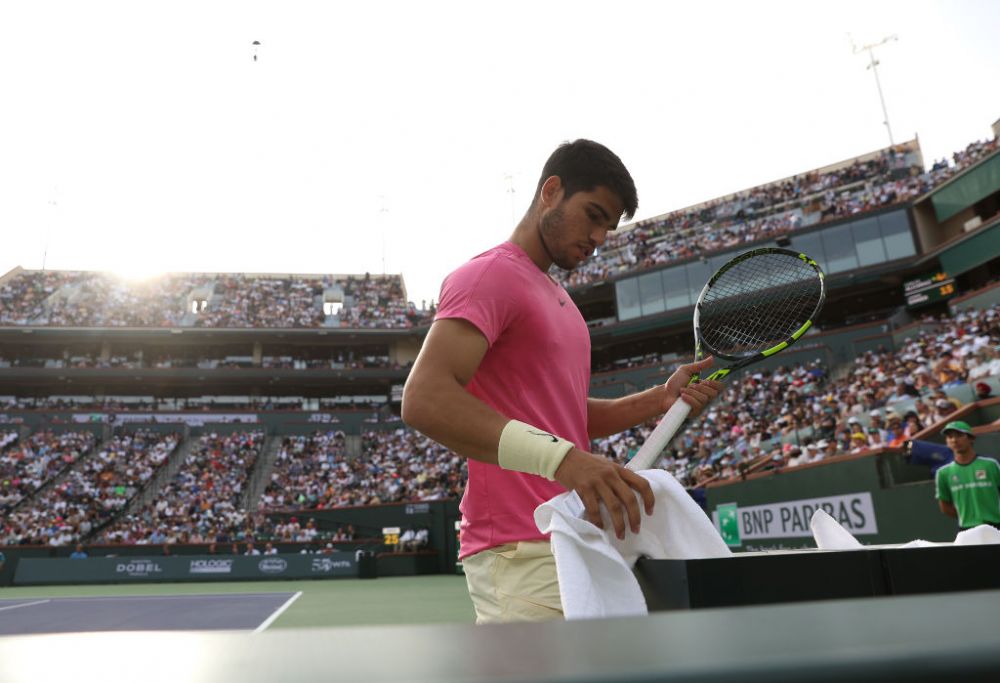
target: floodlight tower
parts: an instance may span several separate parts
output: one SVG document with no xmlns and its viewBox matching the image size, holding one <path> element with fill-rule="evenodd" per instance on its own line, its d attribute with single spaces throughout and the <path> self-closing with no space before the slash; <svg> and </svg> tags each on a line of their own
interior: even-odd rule
<svg viewBox="0 0 1000 683">
<path fill-rule="evenodd" d="M 883 93 L 877 71 L 877 67 L 879 62 L 874 55 L 874 48 L 878 47 L 891 41 L 898 41 L 898 36 L 894 34 L 884 38 L 878 42 L 864 45 L 859 47 L 853 43 L 853 39 L 851 39 L 853 54 L 857 54 L 863 51 L 868 51 L 870 62 L 866 68 L 873 72 L 875 78 L 884 118 L 883 122 L 887 129 L 890 143 L 890 146 L 894 146 L 894 142 Z"/>
<path fill-rule="evenodd" d="M 386 262 L 386 224 L 388 216 L 388 210 L 386 207 L 386 197 L 383 195 L 378 195 L 378 198 L 380 206 L 378 215 L 379 221 L 381 241 L 382 261 L 382 274 L 387 275 Z"/>
<path fill-rule="evenodd" d="M 506 191 L 510 197 L 512 225 L 516 227 L 517 223 L 515 209 L 515 190 L 513 173 L 507 173 L 504 177 L 508 187 Z"/>
</svg>

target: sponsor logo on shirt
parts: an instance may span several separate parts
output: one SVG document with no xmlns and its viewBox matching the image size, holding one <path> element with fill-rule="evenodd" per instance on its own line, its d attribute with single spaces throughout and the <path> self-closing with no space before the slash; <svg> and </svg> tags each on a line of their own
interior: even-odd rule
<svg viewBox="0 0 1000 683">
<path fill-rule="evenodd" d="M 980 479 L 984 480 L 987 478 L 987 474 L 988 474 L 986 470 L 976 470 L 975 475 L 976 479 Z"/>
</svg>

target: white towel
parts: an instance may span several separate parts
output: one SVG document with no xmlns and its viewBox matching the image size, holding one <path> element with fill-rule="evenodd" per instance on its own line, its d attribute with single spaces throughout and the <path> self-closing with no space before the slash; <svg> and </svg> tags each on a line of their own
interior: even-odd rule
<svg viewBox="0 0 1000 683">
<path fill-rule="evenodd" d="M 825 550 L 841 550 L 862 548 L 864 546 L 830 515 L 821 509 L 817 509 L 813 514 L 810 521 L 810 528 L 813 534 L 818 549 Z"/>
<path fill-rule="evenodd" d="M 850 550 L 865 547 L 824 510 L 818 509 L 813 514 L 809 524 L 818 548 L 824 550 Z M 917 539 L 904 544 L 882 545 L 878 547 L 913 548 L 991 544 L 1000 544 L 1000 530 L 988 525 L 981 525 L 958 533 L 954 542 L 931 542 L 921 539 Z"/>
<path fill-rule="evenodd" d="M 656 499 L 653 514 L 648 516 L 644 512 L 639 534 L 627 531 L 624 541 L 616 538 L 607 510 L 601 507 L 605 530 L 600 529 L 583 518 L 584 506 L 575 492 L 562 493 L 535 509 L 535 521 L 540 531 L 551 535 L 565 618 L 570 619 L 641 615 L 648 614 L 646 603 L 632 569 L 640 555 L 656 559 L 688 559 L 728 557 L 731 552 L 706 514 L 670 474 L 662 470 L 646 470 L 638 473 L 649 481 Z M 641 509 L 643 504 L 636 493 Z"/>
</svg>

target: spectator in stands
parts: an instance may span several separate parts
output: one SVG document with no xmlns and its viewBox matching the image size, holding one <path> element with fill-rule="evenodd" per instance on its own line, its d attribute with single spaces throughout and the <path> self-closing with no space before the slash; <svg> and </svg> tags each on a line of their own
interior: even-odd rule
<svg viewBox="0 0 1000 683">
<path fill-rule="evenodd" d="M 70 559 L 87 559 L 88 555 L 84 548 L 83 544 L 77 543 L 74 550 L 70 555 Z"/>
<path fill-rule="evenodd" d="M 824 440 L 819 441 L 817 445 L 819 449 L 817 459 L 821 460 L 834 457 L 837 453 L 837 445 L 835 441 L 831 440 Z"/>
<path fill-rule="evenodd" d="M 974 388 L 977 401 L 981 401 L 992 397 L 992 387 L 985 382 L 977 382 Z"/>
<path fill-rule="evenodd" d="M 888 440 L 887 445 L 891 447 L 896 447 L 901 445 L 906 439 L 902 417 L 894 411 L 887 411 L 886 415 L 887 423 L 886 431 Z"/>
<path fill-rule="evenodd" d="M 252 541 L 247 541 L 245 547 L 245 551 L 243 554 L 246 556 L 258 556 L 261 554 L 260 550 L 256 549 Z"/>
<path fill-rule="evenodd" d="M 853 454 L 864 452 L 868 450 L 868 444 L 866 435 L 861 432 L 855 432 L 851 434 L 851 448 L 849 452 Z"/>
<path fill-rule="evenodd" d="M 968 375 L 970 380 L 982 379 L 988 377 L 1000 377 L 1000 347 L 987 345 L 980 349 L 977 356 L 972 360 Z"/>
<path fill-rule="evenodd" d="M 985 523 L 1000 530 L 1000 465 L 994 458 L 977 455 L 974 449 L 975 435 L 967 422 L 954 421 L 947 424 L 943 431 L 948 446 L 954 456 L 953 462 L 943 466 L 936 472 L 936 494 L 942 513 L 951 517 L 957 517 L 960 529 L 968 529 Z"/>
<path fill-rule="evenodd" d="M 955 410 L 954 404 L 946 398 L 939 398 L 935 401 L 934 408 L 932 411 L 931 416 L 933 422 L 940 422 L 946 420 Z"/>
<path fill-rule="evenodd" d="M 910 410 L 905 413 L 904 418 L 904 424 L 903 431 L 905 440 L 910 440 L 916 437 L 917 434 L 922 431 L 925 427 L 915 410 Z"/>
<path fill-rule="evenodd" d="M 409 552 L 414 541 L 416 536 L 415 530 L 411 527 L 407 527 L 398 538 L 393 550 L 398 553 L 401 552 Z"/>
</svg>

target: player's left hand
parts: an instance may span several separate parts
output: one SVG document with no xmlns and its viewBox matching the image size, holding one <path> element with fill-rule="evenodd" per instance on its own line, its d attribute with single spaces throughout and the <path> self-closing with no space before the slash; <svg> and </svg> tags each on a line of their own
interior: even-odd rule
<svg viewBox="0 0 1000 683">
<path fill-rule="evenodd" d="M 722 383 L 714 380 L 698 380 L 693 383 L 689 384 L 693 375 L 701 375 L 713 365 L 715 359 L 711 356 L 701 360 L 680 366 L 671 376 L 665 384 L 667 404 L 663 413 L 679 398 L 691 406 L 690 417 L 696 417 L 701 413 L 707 404 L 716 398 L 723 389 Z"/>
</svg>

